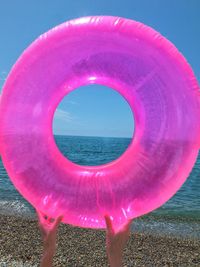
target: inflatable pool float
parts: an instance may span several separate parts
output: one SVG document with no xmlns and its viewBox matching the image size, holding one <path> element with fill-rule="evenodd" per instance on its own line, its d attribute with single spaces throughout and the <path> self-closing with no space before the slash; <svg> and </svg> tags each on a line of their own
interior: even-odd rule
<svg viewBox="0 0 200 267">
<path fill-rule="evenodd" d="M 5 167 L 13 183 L 20 193 L 38 210 L 52 217 L 64 215 L 63 222 L 83 227 L 100 228 L 105 228 L 104 214 L 110 214 L 115 229 L 128 220 L 145 214 L 161 206 L 176 193 L 189 175 L 196 160 L 200 146 L 200 100 L 199 86 L 191 68 L 175 46 L 153 29 L 135 21 L 116 17 L 99 16 L 76 19 L 62 24 L 43 34 L 27 48 L 12 69 L 7 79 L 2 92 L 0 108 L 0 152 Z M 77 87 L 94 83 L 104 85 L 112 88 L 120 93 L 130 105 L 135 121 L 135 129 L 131 144 L 122 156 L 111 163 L 99 166 L 80 166 L 73 163 L 63 156 L 56 145 L 52 131 L 52 120 L 56 109 L 62 98 Z"/>
</svg>

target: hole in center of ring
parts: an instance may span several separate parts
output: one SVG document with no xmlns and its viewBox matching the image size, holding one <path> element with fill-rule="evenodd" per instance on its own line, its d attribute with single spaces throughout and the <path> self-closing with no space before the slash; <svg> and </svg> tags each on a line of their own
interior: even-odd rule
<svg viewBox="0 0 200 267">
<path fill-rule="evenodd" d="M 64 97 L 58 106 L 54 114 L 53 123 L 53 131 L 56 144 L 62 154 L 69 160 L 79 165 L 96 166 L 109 163 L 118 158 L 125 152 L 132 140 L 134 133 L 134 121 L 133 114 L 129 105 L 125 99 L 116 91 L 108 87 L 96 84 L 91 84 L 93 85 L 82 86 L 74 90 Z"/>
</svg>

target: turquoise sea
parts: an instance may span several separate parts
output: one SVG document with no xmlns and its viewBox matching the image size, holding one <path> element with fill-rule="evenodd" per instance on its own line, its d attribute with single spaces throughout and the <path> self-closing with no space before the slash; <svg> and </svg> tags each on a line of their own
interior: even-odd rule
<svg viewBox="0 0 200 267">
<path fill-rule="evenodd" d="M 200 238 L 200 154 L 189 178 L 173 198 L 169 200 L 166 204 L 157 210 L 141 218 L 135 220 L 133 224 L 133 231 L 147 232 L 164 235 L 174 235 L 183 237 Z M 131 140 L 130 138 L 90 137 L 66 136 L 55 136 L 55 139 L 58 146 L 62 153 L 72 161 L 81 165 L 100 165 L 111 161 L 119 157 L 127 148 Z M 33 209 L 29 204 L 15 189 L 8 177 L 0 159 L 0 214 L 12 214 L 16 216 L 34 216 L 35 213 Z"/>
</svg>

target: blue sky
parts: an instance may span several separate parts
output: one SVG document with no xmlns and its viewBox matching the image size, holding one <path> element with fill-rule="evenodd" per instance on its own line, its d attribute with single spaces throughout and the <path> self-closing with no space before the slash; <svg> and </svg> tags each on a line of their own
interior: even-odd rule
<svg viewBox="0 0 200 267">
<path fill-rule="evenodd" d="M 19 0 L 15 1 L 12 0 L 0 1 L 0 32 L 1 36 L 0 47 L 0 89 L 4 81 L 12 66 L 25 48 L 42 33 L 55 26 L 63 22 L 74 18 L 91 15 L 111 15 L 124 17 L 140 21 L 152 27 L 173 42 L 186 58 L 192 67 L 198 80 L 200 80 L 200 0 L 194 0 L 122 0 L 63 0 L 55 1 L 50 0 L 36 1 Z M 73 92 L 63 100 L 55 114 L 54 127 L 54 132 L 58 134 L 83 135 L 106 136 L 123 136 L 130 137 L 133 132 L 133 121 L 132 114 L 128 105 L 115 91 L 95 85 L 87 87 L 82 90 L 78 89 Z"/>
</svg>

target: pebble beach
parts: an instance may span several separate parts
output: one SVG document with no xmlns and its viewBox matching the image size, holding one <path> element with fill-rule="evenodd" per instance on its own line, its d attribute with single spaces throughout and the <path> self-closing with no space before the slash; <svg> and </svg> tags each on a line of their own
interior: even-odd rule
<svg viewBox="0 0 200 267">
<path fill-rule="evenodd" d="M 188 239 L 174 237 L 149 234 L 135 233 L 131 233 L 130 239 L 124 253 L 124 266 L 150 267 L 159 266 L 166 267 L 164 266 L 185 267 L 200 266 L 200 240 Z M 37 226 L 37 220 L 33 218 L 20 218 L 12 216 L 1 215 L 0 222 L 0 267 L 18 267 L 39 266 L 39 263 L 42 250 L 42 244 L 39 230 Z M 95 266 L 104 267 L 109 266 L 107 260 L 105 248 L 105 231 L 101 230 L 85 229 L 78 228 L 67 225 L 61 224 L 59 228 L 57 244 L 57 252 L 54 258 L 54 267 L 68 267 L 90 267 Z"/>
</svg>

